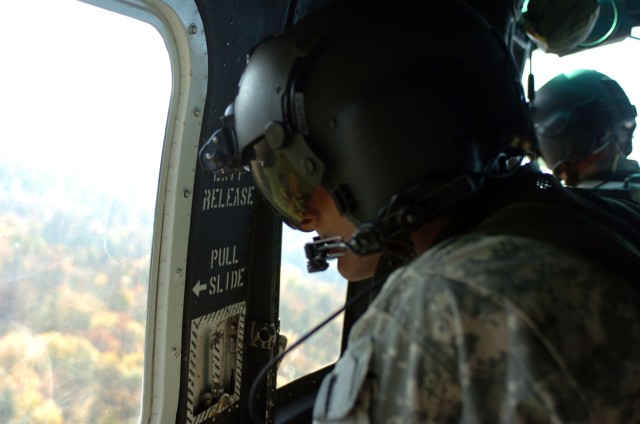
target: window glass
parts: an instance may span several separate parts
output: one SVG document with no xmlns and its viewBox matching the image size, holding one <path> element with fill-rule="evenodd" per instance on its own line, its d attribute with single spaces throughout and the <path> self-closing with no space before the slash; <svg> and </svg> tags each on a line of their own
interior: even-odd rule
<svg viewBox="0 0 640 424">
<path fill-rule="evenodd" d="M 0 35 L 3 63 L 0 69 L 0 216 L 0 423 L 139 423 L 150 259 L 159 168 L 171 88 L 171 71 L 167 50 L 159 33 L 148 24 L 72 0 L 35 0 L 0 3 Z"/>
<path fill-rule="evenodd" d="M 328 270 L 311 274 L 307 272 L 304 244 L 310 242 L 316 234 L 296 231 L 284 225 L 283 231 L 280 297 L 280 333 L 287 337 L 287 345 L 290 346 L 311 329 L 345 304 L 347 281 L 337 272 L 336 261 L 330 261 Z M 290 352 L 282 361 L 278 370 L 278 387 L 334 362 L 339 358 L 341 344 L 343 320 L 343 314 L 340 315 L 299 346 Z"/>
</svg>

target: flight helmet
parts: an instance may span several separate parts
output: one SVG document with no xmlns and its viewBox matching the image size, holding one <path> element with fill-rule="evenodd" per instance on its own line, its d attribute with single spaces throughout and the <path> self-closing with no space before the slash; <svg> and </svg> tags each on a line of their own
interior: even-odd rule
<svg viewBox="0 0 640 424">
<path fill-rule="evenodd" d="M 593 70 L 579 70 L 574 72 L 556 76 L 537 91 L 532 109 L 532 115 L 539 144 L 538 148 L 542 157 L 549 167 L 558 176 L 563 173 L 567 177 L 569 185 L 574 185 L 588 166 L 595 164 L 611 162 L 614 157 L 627 156 L 632 152 L 632 136 L 635 129 L 637 112 L 622 88 L 616 81 L 601 73 Z"/>
<path fill-rule="evenodd" d="M 249 166 L 259 190 L 292 227 L 300 227 L 311 192 L 321 185 L 332 195 L 341 212 L 355 224 L 376 223 L 384 210 L 417 206 L 423 219 L 477 187 L 476 182 L 485 175 L 502 172 L 497 164 L 506 150 L 522 151 L 535 138 L 521 84 L 510 55 L 501 38 L 474 9 L 461 1 L 433 2 L 402 0 L 397 2 L 365 1 L 337 1 L 307 16 L 284 33 L 264 40 L 250 54 L 233 107 L 233 115 L 236 157 Z M 424 192 L 438 192 L 437 201 L 424 208 Z M 428 189 L 416 189 L 416 185 L 424 184 Z"/>
</svg>

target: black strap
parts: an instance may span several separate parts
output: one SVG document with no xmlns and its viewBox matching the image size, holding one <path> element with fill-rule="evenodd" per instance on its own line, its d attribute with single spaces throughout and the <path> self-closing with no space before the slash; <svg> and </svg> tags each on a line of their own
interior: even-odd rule
<svg viewBox="0 0 640 424">
<path fill-rule="evenodd" d="M 507 187 L 503 187 L 501 207 L 489 214 L 472 231 L 490 234 L 507 234 L 520 236 L 551 244 L 561 249 L 581 256 L 591 262 L 600 263 L 624 279 L 632 283 L 640 289 L 640 209 L 633 204 L 619 199 L 606 199 L 592 193 L 579 190 L 570 190 L 563 187 L 554 177 L 543 174 L 532 173 L 519 179 L 518 183 Z"/>
<path fill-rule="evenodd" d="M 630 282 L 638 282 L 640 273 L 640 250 L 635 246 L 608 227 L 594 221 L 579 211 L 574 211 L 551 204 L 542 204 L 534 202 L 522 202 L 508 207 L 484 221 L 475 231 L 491 234 L 506 234 L 519 236 L 551 244 L 561 249 L 583 257 L 590 262 L 601 263 L 624 279 Z M 527 221 L 531 223 L 527 225 L 522 224 Z"/>
</svg>

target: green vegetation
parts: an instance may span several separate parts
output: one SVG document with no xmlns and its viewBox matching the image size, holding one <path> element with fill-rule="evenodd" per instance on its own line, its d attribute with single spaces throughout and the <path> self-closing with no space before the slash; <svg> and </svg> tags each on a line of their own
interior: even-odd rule
<svg viewBox="0 0 640 424">
<path fill-rule="evenodd" d="M 111 196 L 101 191 L 88 179 L 61 175 L 63 171 L 32 170 L 5 162 L 0 157 L 0 423 L 5 424 L 86 424 L 138 423 L 140 412 L 149 266 L 154 199 Z M 284 266 L 282 276 L 281 308 L 282 330 L 290 344 L 340 306 L 344 298 L 344 286 L 335 282 L 322 281 L 290 266 Z M 279 383 L 283 384 L 334 361 L 339 353 L 341 322 L 339 318 L 286 358 L 280 366 Z"/>
<path fill-rule="evenodd" d="M 282 268 L 281 279 L 280 306 L 281 333 L 287 336 L 289 346 L 345 303 L 346 285 L 323 280 L 318 277 L 309 275 L 289 264 L 285 263 Z M 283 359 L 278 371 L 278 387 L 304 375 L 336 361 L 340 352 L 343 316 L 340 315 Z"/>
<path fill-rule="evenodd" d="M 139 421 L 142 383 L 146 309 L 153 206 L 141 209 L 138 203 L 108 196 L 92 188 L 90 181 L 68 178 L 55 180 L 48 172 L 28 170 L 5 164 L 0 169 L 0 330 L 0 422 L 8 424 L 27 423 L 135 423 Z"/>
<path fill-rule="evenodd" d="M 117 263 L 106 262 L 101 247 L 88 245 L 65 246 L 59 243 L 48 243 L 32 232 L 30 236 L 21 232 L 20 228 L 36 229 L 39 222 L 6 213 L 0 217 L 3 234 L 0 259 L 3 281 L 0 287 L 2 336 L 0 342 L 0 423 L 114 423 L 137 422 L 140 408 L 145 326 L 147 278 L 141 278 L 148 273 L 148 258 L 119 258 Z M 75 254 L 76 248 L 83 254 Z"/>
</svg>

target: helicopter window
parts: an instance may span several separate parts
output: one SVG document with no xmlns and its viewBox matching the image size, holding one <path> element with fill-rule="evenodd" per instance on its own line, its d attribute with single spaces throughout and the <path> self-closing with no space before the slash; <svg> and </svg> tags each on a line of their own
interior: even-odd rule
<svg viewBox="0 0 640 424">
<path fill-rule="evenodd" d="M 567 73 L 580 69 L 588 69 L 600 72 L 617 81 L 623 89 L 629 98 L 630 102 L 640 109 L 640 83 L 637 77 L 637 69 L 630 59 L 640 56 L 640 29 L 634 27 L 630 37 L 622 41 L 597 47 L 561 57 L 554 54 L 546 54 L 540 50 L 534 50 L 532 59 L 535 82 L 535 88 L 539 89 L 547 82 L 560 73 Z M 640 160 L 640 145 L 635 144 L 635 148 L 628 157 L 635 160 Z M 529 62 L 527 61 L 523 78 L 523 85 L 526 90 L 529 71 Z"/>
<path fill-rule="evenodd" d="M 284 225 L 283 230 L 280 298 L 280 333 L 287 337 L 287 345 L 291 345 L 308 331 L 344 304 L 346 292 L 346 281 L 337 273 L 336 262 L 331 262 L 328 270 L 315 274 L 308 274 L 306 267 L 306 260 L 304 252 L 304 244 L 311 241 L 312 234 L 298 232 Z M 336 361 L 340 353 L 343 321 L 343 313 L 286 356 L 285 356 L 278 370 L 278 387 Z"/>
<path fill-rule="evenodd" d="M 139 422 L 140 415 L 150 259 L 159 169 L 171 89 L 171 71 L 168 52 L 159 33 L 146 23 L 76 1 L 35 0 L 28 2 L 3 2 L 0 8 L 0 35 L 4 64 L 0 70 L 1 149 L 0 162 L 0 389 L 0 423 L 40 423 Z"/>
</svg>

